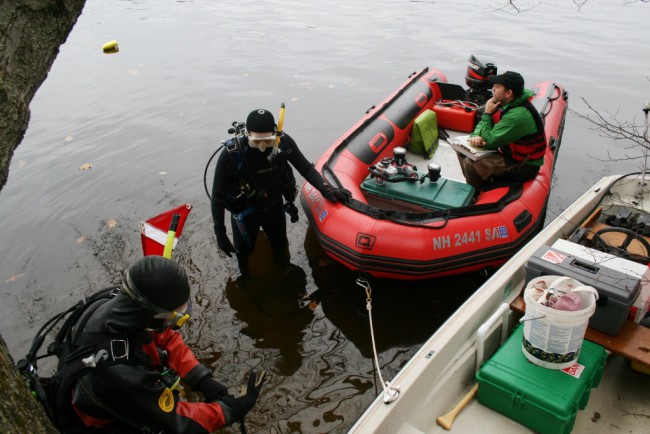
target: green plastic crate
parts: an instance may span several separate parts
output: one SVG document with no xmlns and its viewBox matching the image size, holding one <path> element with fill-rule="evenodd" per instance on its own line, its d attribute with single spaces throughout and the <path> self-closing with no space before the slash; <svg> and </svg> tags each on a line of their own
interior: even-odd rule
<svg viewBox="0 0 650 434">
<path fill-rule="evenodd" d="M 494 356 L 483 364 L 476 376 L 479 384 L 478 393 L 478 402 L 499 412 L 541 434 L 569 434 L 573 428 L 577 411 L 586 408 L 591 389 L 599 384 L 608 354 L 603 347 L 589 341 L 583 341 L 577 363 L 584 367 L 578 379 L 560 370 L 552 370 L 535 365 L 527 360 L 522 351 L 523 325 L 520 324 L 502 347 L 498 349 Z"/>
<path fill-rule="evenodd" d="M 433 183 L 426 178 L 423 183 L 406 181 L 402 182 L 389 182 L 377 183 L 375 179 L 368 177 L 361 185 L 361 189 L 365 192 L 383 198 L 394 201 L 414 204 L 420 207 L 433 210 L 445 210 L 470 205 L 474 192 L 474 188 L 467 184 L 447 179 L 441 177 L 437 182 Z M 418 172 L 421 176 L 425 174 Z"/>
</svg>

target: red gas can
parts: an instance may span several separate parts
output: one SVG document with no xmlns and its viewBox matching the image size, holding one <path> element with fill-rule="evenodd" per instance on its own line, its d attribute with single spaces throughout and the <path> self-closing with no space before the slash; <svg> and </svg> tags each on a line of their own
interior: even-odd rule
<svg viewBox="0 0 650 434">
<path fill-rule="evenodd" d="M 444 101 L 435 105 L 431 108 L 436 112 L 438 127 L 464 132 L 472 132 L 475 126 L 476 112 L 475 110 L 468 107 L 463 107 L 454 102 L 445 103 Z"/>
</svg>

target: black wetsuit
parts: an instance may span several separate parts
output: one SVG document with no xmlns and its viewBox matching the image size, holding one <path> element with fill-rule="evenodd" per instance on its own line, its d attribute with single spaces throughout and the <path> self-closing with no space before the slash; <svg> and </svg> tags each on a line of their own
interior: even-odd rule
<svg viewBox="0 0 650 434">
<path fill-rule="evenodd" d="M 284 164 L 289 163 L 311 184 L 323 194 L 331 188 L 300 151 L 292 138 L 285 133 L 276 156 L 272 158 L 272 147 L 262 151 L 250 147 L 246 138 L 240 138 L 241 148 L 235 153 L 229 153 L 225 148 L 221 153 L 216 166 L 212 192 L 212 212 L 215 232 L 225 231 L 224 216 L 224 209 L 230 210 L 234 244 L 241 274 L 248 275 L 248 258 L 254 249 L 259 229 L 262 228 L 270 241 L 275 261 L 288 261 L 288 244 L 282 192 L 286 179 Z M 247 184 L 249 189 L 242 191 L 242 183 Z"/>
</svg>

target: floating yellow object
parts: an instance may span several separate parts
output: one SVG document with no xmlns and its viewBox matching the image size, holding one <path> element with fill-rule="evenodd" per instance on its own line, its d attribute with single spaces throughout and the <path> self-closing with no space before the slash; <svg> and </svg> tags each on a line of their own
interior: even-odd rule
<svg viewBox="0 0 650 434">
<path fill-rule="evenodd" d="M 102 46 L 103 52 L 109 54 L 113 53 L 117 53 L 119 51 L 119 47 L 117 41 L 113 40 L 106 43 Z"/>
</svg>

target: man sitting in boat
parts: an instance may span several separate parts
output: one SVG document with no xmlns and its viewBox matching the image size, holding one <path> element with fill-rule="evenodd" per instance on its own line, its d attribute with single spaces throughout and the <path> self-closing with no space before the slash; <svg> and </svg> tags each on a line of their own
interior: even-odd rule
<svg viewBox="0 0 650 434">
<path fill-rule="evenodd" d="M 219 157 L 215 171 L 212 194 L 212 213 L 218 248 L 231 258 L 232 252 L 236 254 L 241 275 L 245 277 L 249 275 L 248 259 L 254 249 L 260 227 L 265 231 L 273 251 L 273 261 L 281 265 L 288 265 L 289 257 L 283 194 L 291 206 L 297 192 L 290 164 L 328 200 L 335 202 L 349 202 L 351 194 L 347 189 L 331 187 L 301 153 L 293 139 L 287 134 L 278 131 L 271 111 L 260 109 L 251 112 L 247 117 L 244 134 L 235 137 L 224 144 L 225 151 Z M 224 209 L 230 210 L 234 247 L 227 235 L 224 221 Z M 291 220 L 297 219 L 297 210 Z"/>
<path fill-rule="evenodd" d="M 483 184 L 496 177 L 510 181 L 525 181 L 535 178 L 544 162 L 546 143 L 543 121 L 535 108 L 528 100 L 534 95 L 531 90 L 525 89 L 523 77 L 518 72 L 508 71 L 501 74 L 488 77 L 492 86 L 493 97 L 486 102 L 484 113 L 471 135 L 469 142 L 475 146 L 498 151 L 476 161 L 457 153 L 466 182 L 471 185 L 479 192 Z"/>
</svg>

